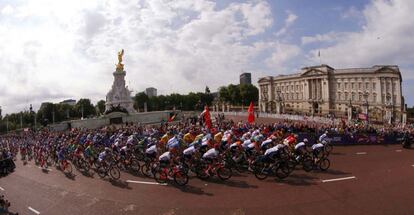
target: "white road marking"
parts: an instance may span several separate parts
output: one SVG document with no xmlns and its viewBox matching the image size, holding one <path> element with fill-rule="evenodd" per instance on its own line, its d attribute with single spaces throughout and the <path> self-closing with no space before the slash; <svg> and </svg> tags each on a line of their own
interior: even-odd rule
<svg viewBox="0 0 414 215">
<path fill-rule="evenodd" d="M 358 152 L 355 154 L 360 155 L 366 155 L 368 153 L 366 152 Z"/>
<path fill-rule="evenodd" d="M 156 185 L 160 185 L 165 186 L 168 184 L 164 183 L 151 182 L 141 181 L 126 180 L 127 183 L 134 183 L 141 184 Z"/>
<path fill-rule="evenodd" d="M 32 211 L 32 212 L 36 214 L 40 214 L 40 212 L 36 210 L 29 206 L 28 209 Z"/>
<path fill-rule="evenodd" d="M 402 152 L 402 150 L 396 150 L 396 152 Z"/>
<path fill-rule="evenodd" d="M 6 190 L 4 188 L 0 187 L 0 190 L 2 191 Z"/>
<path fill-rule="evenodd" d="M 322 183 L 331 182 L 346 180 L 355 179 L 357 178 L 354 176 L 350 176 L 352 177 L 348 177 L 340 178 L 332 179 L 322 180 Z"/>
<path fill-rule="evenodd" d="M 37 167 L 40 169 L 47 170 L 48 171 L 52 171 L 52 169 L 47 168 Z"/>
</svg>

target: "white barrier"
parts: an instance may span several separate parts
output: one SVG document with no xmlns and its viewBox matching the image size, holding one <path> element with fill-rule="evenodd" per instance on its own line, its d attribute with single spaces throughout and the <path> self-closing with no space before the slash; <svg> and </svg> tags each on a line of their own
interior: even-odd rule
<svg viewBox="0 0 414 215">
<path fill-rule="evenodd" d="M 308 121 L 326 124 L 337 124 L 341 123 L 341 119 L 337 119 L 335 118 L 331 119 L 326 117 L 312 116 L 295 115 L 285 114 L 279 114 L 267 113 L 259 112 L 259 117 L 264 118 L 271 118 L 284 120 L 303 121 Z M 211 112 L 213 116 L 218 114 L 222 114 L 232 116 L 248 116 L 248 112 Z"/>
</svg>

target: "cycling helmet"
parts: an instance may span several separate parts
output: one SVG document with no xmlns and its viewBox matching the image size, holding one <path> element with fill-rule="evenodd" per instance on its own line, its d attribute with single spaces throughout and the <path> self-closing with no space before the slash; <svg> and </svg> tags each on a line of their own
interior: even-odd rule
<svg viewBox="0 0 414 215">
<path fill-rule="evenodd" d="M 306 143 L 308 142 L 308 139 L 306 138 L 302 141 Z"/>
</svg>

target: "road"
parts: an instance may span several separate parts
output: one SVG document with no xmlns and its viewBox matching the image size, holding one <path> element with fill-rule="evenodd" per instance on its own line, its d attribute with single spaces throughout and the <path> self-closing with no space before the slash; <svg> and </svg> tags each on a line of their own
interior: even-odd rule
<svg viewBox="0 0 414 215">
<path fill-rule="evenodd" d="M 319 214 L 414 214 L 413 196 L 414 192 L 414 150 L 401 150 L 399 146 L 375 146 L 337 146 L 330 158 L 332 166 L 327 172 L 315 172 L 307 173 L 301 170 L 297 170 L 288 178 L 281 181 L 270 179 L 259 181 L 252 175 L 247 173 L 235 176 L 225 183 L 215 179 L 203 181 L 192 177 L 187 187 L 181 189 L 169 184 L 165 186 L 157 184 L 153 180 L 139 176 L 135 176 L 122 172 L 121 179 L 118 183 L 100 179 L 97 175 L 90 177 L 74 170 L 75 177 L 65 177 L 63 173 L 53 167 L 50 171 L 42 171 L 32 162 L 24 166 L 21 161 L 16 161 L 17 167 L 15 172 L 0 179 L 0 193 L 5 195 L 12 203 L 11 210 L 24 214 L 172 214 Z"/>
</svg>

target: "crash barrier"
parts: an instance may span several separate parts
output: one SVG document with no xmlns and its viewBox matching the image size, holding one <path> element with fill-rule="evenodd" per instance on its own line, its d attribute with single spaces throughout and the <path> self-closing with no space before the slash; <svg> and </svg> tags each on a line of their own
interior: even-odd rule
<svg viewBox="0 0 414 215">
<path fill-rule="evenodd" d="M 0 160 L 0 175 L 5 175 L 9 173 L 14 171 L 15 167 L 16 167 L 14 162 L 11 158 L 7 158 L 7 159 Z"/>
<path fill-rule="evenodd" d="M 330 134 L 326 140 L 330 142 L 331 144 L 336 145 L 366 144 L 401 144 L 404 139 L 404 134 L 400 133 L 381 134 L 373 133 L 357 133 L 355 134 Z M 313 144 L 317 142 L 318 138 L 321 134 L 317 135 L 313 133 L 298 132 L 298 140 L 301 141 L 306 138 L 308 139 L 309 143 Z"/>
</svg>

